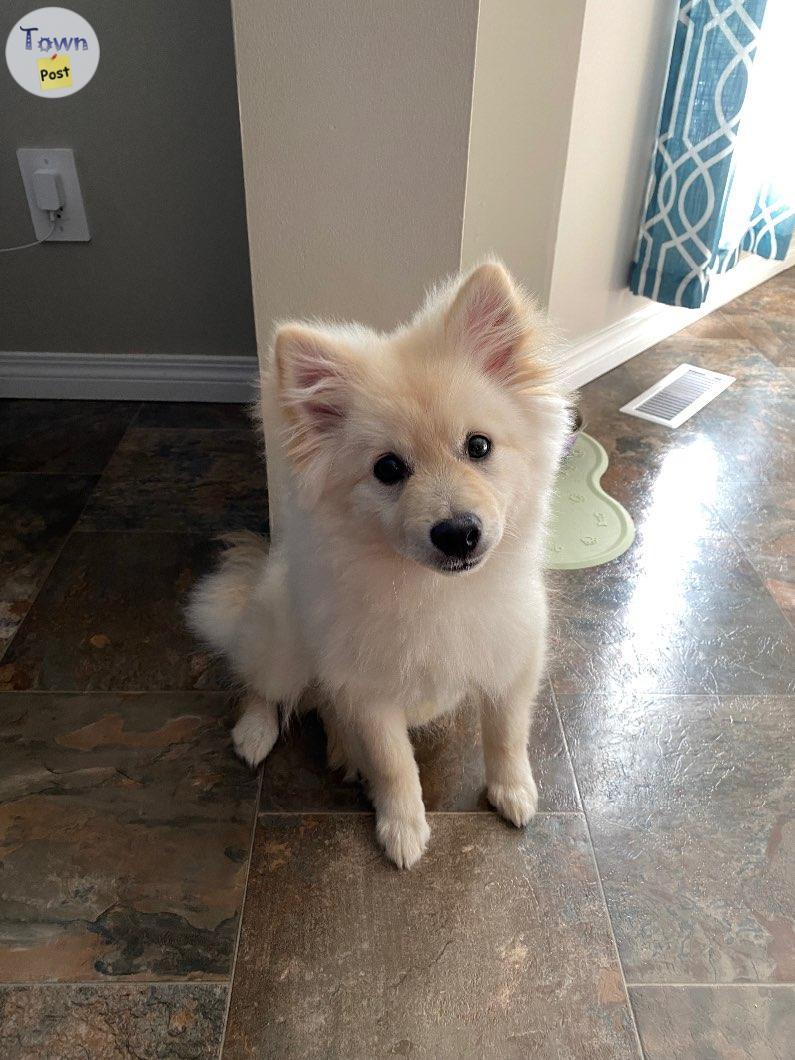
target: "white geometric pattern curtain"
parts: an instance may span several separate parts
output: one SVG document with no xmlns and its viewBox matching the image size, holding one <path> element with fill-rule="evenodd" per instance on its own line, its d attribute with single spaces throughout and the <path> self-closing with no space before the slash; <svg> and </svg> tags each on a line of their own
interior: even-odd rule
<svg viewBox="0 0 795 1060">
<path fill-rule="evenodd" d="M 707 296 L 711 274 L 733 267 L 743 250 L 779 260 L 785 258 L 795 222 L 794 158 L 792 53 L 795 0 L 679 0 L 679 11 L 655 149 L 630 285 L 633 292 L 672 305 L 699 307 Z"/>
</svg>

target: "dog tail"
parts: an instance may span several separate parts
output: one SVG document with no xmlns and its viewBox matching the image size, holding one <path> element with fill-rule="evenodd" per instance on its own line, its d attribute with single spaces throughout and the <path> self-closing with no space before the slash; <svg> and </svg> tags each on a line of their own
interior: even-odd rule
<svg viewBox="0 0 795 1060">
<path fill-rule="evenodd" d="M 216 651 L 230 654 L 237 638 L 239 623 L 262 570 L 269 551 L 268 541 L 248 531 L 225 534 L 221 539 L 226 547 L 217 570 L 203 578 L 192 591 L 186 610 L 188 625 L 205 642 Z"/>
</svg>

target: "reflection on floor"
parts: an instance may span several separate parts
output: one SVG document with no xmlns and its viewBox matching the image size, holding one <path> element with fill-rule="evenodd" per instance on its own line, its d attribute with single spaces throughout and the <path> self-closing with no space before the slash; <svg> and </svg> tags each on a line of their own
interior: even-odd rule
<svg viewBox="0 0 795 1060">
<path fill-rule="evenodd" d="M 587 427 L 611 455 L 603 486 L 631 512 L 638 529 L 635 545 L 619 560 L 597 569 L 560 573 L 553 580 L 554 640 L 532 746 L 543 810 L 524 834 L 503 825 L 484 805 L 477 727 L 466 715 L 417 748 L 434 837 L 428 855 L 411 874 L 396 873 L 377 852 L 364 797 L 324 769 L 322 730 L 311 717 L 280 746 L 257 779 L 229 751 L 227 729 L 234 697 L 221 666 L 193 644 L 179 618 L 185 590 L 212 559 L 212 534 L 233 527 L 265 528 L 266 500 L 258 445 L 239 408 L 9 400 L 0 406 L 0 1055 L 11 1057 L 215 1056 L 225 1035 L 226 1057 L 535 1056 L 645 1056 L 784 1057 L 795 1039 L 795 937 L 792 749 L 795 730 L 792 448 L 795 275 L 793 269 L 585 388 L 582 402 Z M 734 386 L 677 431 L 621 415 L 618 408 L 684 359 L 737 376 Z"/>
</svg>

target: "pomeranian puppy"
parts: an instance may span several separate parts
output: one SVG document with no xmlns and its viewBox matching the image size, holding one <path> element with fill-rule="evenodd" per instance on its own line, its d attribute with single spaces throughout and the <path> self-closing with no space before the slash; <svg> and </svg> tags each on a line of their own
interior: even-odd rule
<svg viewBox="0 0 795 1060">
<path fill-rule="evenodd" d="M 566 398 L 546 320 L 498 262 L 491 261 L 435 289 L 412 322 L 386 335 L 359 325 L 293 322 L 280 326 L 263 377 L 263 395 L 279 421 L 281 526 L 271 546 L 254 535 L 234 535 L 218 569 L 197 586 L 189 606 L 189 623 L 211 647 L 225 654 L 249 691 L 232 739 L 238 754 L 254 768 L 267 756 L 279 734 L 279 707 L 286 718 L 310 685 L 321 689 L 330 763 L 364 779 L 375 808 L 377 838 L 394 864 L 407 869 L 421 857 L 430 836 L 409 732 L 468 701 L 479 707 L 488 800 L 512 824 L 524 827 L 537 809 L 537 791 L 527 756 L 533 706 L 543 665 L 547 620 L 542 564 L 543 537 L 549 497 L 568 426 Z"/>
</svg>

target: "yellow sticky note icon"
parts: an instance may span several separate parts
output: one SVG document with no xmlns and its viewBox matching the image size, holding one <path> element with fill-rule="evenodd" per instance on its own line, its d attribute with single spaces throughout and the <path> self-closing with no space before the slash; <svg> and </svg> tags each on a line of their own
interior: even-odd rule
<svg viewBox="0 0 795 1060">
<path fill-rule="evenodd" d="M 62 88 L 71 87 L 72 83 L 72 61 L 70 55 L 59 55 L 57 53 L 50 57 L 37 60 L 40 88 L 44 91 Z"/>
</svg>

